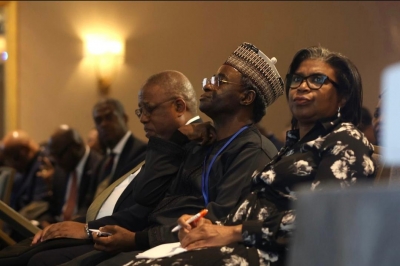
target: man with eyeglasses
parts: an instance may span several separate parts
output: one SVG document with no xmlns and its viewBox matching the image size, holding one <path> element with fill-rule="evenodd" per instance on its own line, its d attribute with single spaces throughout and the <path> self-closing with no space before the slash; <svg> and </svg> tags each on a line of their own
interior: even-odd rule
<svg viewBox="0 0 400 266">
<path fill-rule="evenodd" d="M 95 172 L 101 161 L 102 157 L 96 152 L 92 150 L 86 145 L 77 131 L 67 125 L 62 125 L 55 130 L 49 139 L 48 144 L 49 157 L 55 162 L 56 166 L 55 173 L 53 179 L 52 194 L 49 201 L 49 210 L 39 217 L 38 220 L 43 227 L 58 221 L 66 221 L 71 220 L 78 215 L 84 215 L 94 197 L 90 193 L 90 185 L 95 177 Z"/>
<path fill-rule="evenodd" d="M 143 205 L 155 207 L 154 211 L 149 215 L 149 226 L 143 231 L 134 231 L 129 226 L 111 225 L 100 227 L 100 231 L 109 232 L 113 236 L 105 237 L 93 236 L 96 249 L 111 252 L 135 250 L 144 250 L 159 244 L 178 241 L 177 234 L 171 232 L 179 216 L 185 213 L 196 213 L 206 207 L 208 211 L 207 218 L 215 222 L 224 217 L 249 191 L 251 183 L 250 177 L 255 170 L 260 170 L 278 152 L 271 142 L 261 135 L 255 125 L 265 114 L 265 108 L 274 102 L 283 92 L 283 83 L 274 65 L 276 59 L 271 60 L 251 44 L 243 43 L 218 70 L 217 74 L 209 79 L 204 79 L 202 84 L 204 93 L 200 96 L 200 110 L 212 119 L 215 131 L 216 142 L 210 146 L 202 147 L 190 140 L 197 130 L 195 125 L 180 127 L 169 140 L 155 138 L 150 140 L 149 146 L 159 150 L 153 159 L 159 164 L 175 164 L 183 157 L 177 176 L 171 179 L 149 177 L 145 180 L 141 180 L 136 200 Z M 106 262 L 110 264 L 122 264 L 121 256 L 135 257 L 129 253 L 122 254 Z M 203 142 L 207 142 L 207 136 L 203 133 Z M 142 114 L 141 122 L 148 118 Z M 146 191 L 145 196 L 140 191 Z"/>
<path fill-rule="evenodd" d="M 128 224 L 135 230 L 142 230 L 147 224 L 147 215 L 152 209 L 136 203 L 133 196 L 138 192 L 138 182 L 142 179 L 152 178 L 160 176 L 168 180 L 175 175 L 179 165 L 168 165 L 152 163 L 152 159 L 157 153 L 157 144 L 152 145 L 150 140 L 150 145 L 146 153 L 146 165 L 134 167 L 110 186 L 113 188 L 104 201 L 99 200 L 109 188 L 94 200 L 86 216 L 87 224 L 75 222 L 65 222 L 54 224 L 37 234 L 33 240 L 33 244 L 57 237 L 64 237 L 79 239 L 85 241 L 88 237 L 88 229 L 95 229 L 107 224 L 114 224 L 118 221 L 125 226 L 133 219 L 134 223 Z M 189 80 L 182 73 L 175 71 L 164 71 L 150 77 L 143 86 L 139 95 L 139 107 L 135 112 L 143 125 L 148 138 L 155 137 L 168 139 L 181 126 L 195 122 L 202 122 L 197 114 L 197 104 L 195 92 Z M 93 243 L 82 242 L 77 246 L 42 252 L 30 260 L 30 265 L 42 264 L 55 265 L 62 263 L 93 249 Z M 100 208 L 93 218 L 89 218 L 92 207 L 100 201 Z M 78 245 L 74 239 L 70 239 L 58 246 Z M 46 245 L 46 241 L 40 244 Z"/>
</svg>

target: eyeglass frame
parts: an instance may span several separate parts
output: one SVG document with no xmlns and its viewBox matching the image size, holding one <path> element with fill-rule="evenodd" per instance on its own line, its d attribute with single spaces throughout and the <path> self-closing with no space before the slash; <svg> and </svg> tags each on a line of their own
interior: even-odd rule
<svg viewBox="0 0 400 266">
<path fill-rule="evenodd" d="M 214 75 L 210 78 L 203 78 L 202 85 L 202 87 L 203 91 L 205 87 L 209 84 L 219 87 L 221 84 L 219 83 L 226 83 L 240 85 L 242 84 L 238 83 L 232 82 L 222 79 L 220 76 Z"/>
<path fill-rule="evenodd" d="M 178 98 L 174 97 L 156 104 L 154 106 L 148 107 L 140 107 L 134 111 L 138 118 L 142 118 L 140 117 L 144 114 L 147 116 L 150 116 L 152 112 L 153 112 L 163 104 L 168 102 L 170 101 L 174 101 Z M 144 112 L 143 111 L 144 109 Z"/>
<path fill-rule="evenodd" d="M 286 77 L 286 81 L 292 83 L 292 78 L 295 76 L 299 77 L 302 79 L 299 84 L 299 85 L 295 87 L 291 87 L 291 84 L 288 84 L 286 88 L 295 89 L 299 88 L 302 85 L 305 80 L 306 82 L 308 87 L 312 90 L 319 90 L 325 84 L 326 80 L 327 80 L 337 88 L 340 86 L 334 81 L 327 76 L 328 75 L 317 73 L 315 73 L 304 77 L 298 74 L 287 74 Z M 319 88 L 312 88 L 309 83 L 308 78 L 312 77 L 314 76 L 320 76 L 324 77 L 324 81 L 320 84 Z"/>
</svg>

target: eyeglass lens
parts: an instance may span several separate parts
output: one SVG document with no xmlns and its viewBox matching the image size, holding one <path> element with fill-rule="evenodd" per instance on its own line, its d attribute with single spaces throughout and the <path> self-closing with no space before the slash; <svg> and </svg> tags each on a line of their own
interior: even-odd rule
<svg viewBox="0 0 400 266">
<path fill-rule="evenodd" d="M 291 75 L 289 80 L 290 86 L 290 88 L 294 89 L 299 87 L 305 79 L 310 89 L 320 89 L 325 82 L 328 77 L 326 75 L 318 74 L 312 74 L 312 75 L 305 77 L 303 77 L 299 75 Z"/>
</svg>

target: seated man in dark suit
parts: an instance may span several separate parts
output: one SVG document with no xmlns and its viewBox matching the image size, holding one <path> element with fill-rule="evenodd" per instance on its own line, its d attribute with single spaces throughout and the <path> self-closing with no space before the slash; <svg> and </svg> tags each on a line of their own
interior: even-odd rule
<svg viewBox="0 0 400 266">
<path fill-rule="evenodd" d="M 48 197 L 50 190 L 50 184 L 36 174 L 40 171 L 41 160 L 40 162 L 40 147 L 26 132 L 18 130 L 10 132 L 4 137 L 2 146 L 1 147 L 3 153 L 5 165 L 12 167 L 18 172 L 14 181 L 11 197 L 10 206 L 17 211 L 19 211 L 33 201 L 44 201 Z"/>
<path fill-rule="evenodd" d="M 56 170 L 53 179 L 53 188 L 49 203 L 50 209 L 38 219 L 40 223 L 43 227 L 58 221 L 65 221 L 73 219 L 76 215 L 85 215 L 88 208 L 93 199 L 93 194 L 90 194 L 90 185 L 95 177 L 95 172 L 102 158 L 97 152 L 91 150 L 83 141 L 78 132 L 74 129 L 66 125 L 62 125 L 52 134 L 48 142 L 48 147 L 50 158 L 56 163 Z"/>
<path fill-rule="evenodd" d="M 147 111 L 151 113 L 151 116 L 141 116 L 141 121 L 148 137 L 156 136 L 160 138 L 167 139 L 181 126 L 195 122 L 201 122 L 200 118 L 197 114 L 197 106 L 196 95 L 192 85 L 188 79 L 182 73 L 175 71 L 165 71 L 154 75 L 149 78 L 143 87 L 148 87 L 152 95 L 148 96 L 141 104 Z M 135 203 L 133 194 L 137 193 L 136 184 L 142 175 L 146 180 L 146 176 L 162 176 L 166 178 L 170 178 L 176 174 L 175 169 L 169 169 L 165 171 L 159 168 L 157 164 L 150 167 L 146 167 L 147 163 L 138 172 L 132 169 L 124 176 L 119 181 L 118 185 L 114 188 L 105 201 L 98 204 L 98 198 L 96 198 L 89 209 L 87 216 L 90 228 L 95 228 L 97 223 L 108 224 L 112 216 L 102 218 L 107 210 L 114 213 L 130 208 L 135 218 L 139 222 L 135 224 L 137 230 L 142 230 L 146 225 L 146 218 L 148 213 L 152 208 L 145 207 Z M 45 240 L 54 237 L 87 238 L 84 223 L 70 222 L 62 222 L 51 225 L 35 236 L 34 243 L 41 237 Z M 72 247 L 66 248 L 69 252 L 60 251 L 56 256 L 52 256 L 53 251 L 43 252 L 40 255 L 48 256 L 50 252 L 49 258 L 60 258 L 61 260 L 48 262 L 51 264 L 57 264 L 70 259 L 93 249 L 93 244 L 79 247 Z M 94 205 L 101 205 L 93 215 L 89 213 Z M 63 258 L 64 254 L 67 255 L 72 254 L 73 257 Z M 153 155 L 146 153 L 146 160 Z M 173 101 L 164 101 L 164 99 L 176 99 Z M 122 188 L 124 183 L 128 183 L 125 189 Z M 101 209 L 105 209 L 104 213 Z M 101 198 L 102 194 L 98 196 Z"/>
<path fill-rule="evenodd" d="M 149 139 L 147 154 L 154 155 L 146 163 L 162 168 L 163 164 L 166 170 L 178 167 L 176 176 L 170 179 L 159 176 L 145 175 L 146 179 L 140 180 L 140 195 L 135 198 L 141 203 L 156 207 L 149 217 L 149 226 L 144 230 L 135 230 L 134 226 L 138 221 L 127 211 L 118 212 L 95 223 L 89 223 L 89 227 L 96 229 L 100 226 L 101 231 L 112 233 L 111 236 L 101 238 L 94 234 L 88 236 L 93 238 L 96 249 L 112 252 L 147 249 L 151 246 L 178 240 L 176 234 L 172 234 L 171 230 L 179 216 L 186 212 L 195 213 L 204 208 L 210 210 L 206 217 L 215 221 L 225 216 L 250 189 L 250 176 L 254 171 L 263 167 L 277 152 L 272 143 L 259 133 L 255 125 L 265 114 L 265 108 L 274 102 L 283 92 L 283 83 L 272 62 L 261 51 L 249 44 L 243 44 L 219 69 L 217 75 L 203 81 L 204 94 L 200 97 L 200 110 L 212 118 L 215 126 L 217 142 L 212 147 L 201 147 L 185 138 L 192 135 L 193 126 L 182 127 L 167 140 L 155 137 Z M 143 123 L 151 120 L 153 113 L 143 104 L 152 94 L 144 88 L 139 95 L 139 114 Z M 34 257 L 29 265 L 41 265 L 51 253 L 46 256 Z M 72 252 L 65 249 L 65 253 Z M 166 103 L 168 98 L 164 97 Z"/>
<path fill-rule="evenodd" d="M 93 108 L 93 117 L 99 136 L 100 141 L 106 145 L 107 149 L 107 154 L 97 175 L 95 195 L 96 196 L 110 184 L 116 180 L 132 167 L 128 168 L 127 167 L 137 164 L 143 160 L 146 147 L 145 143 L 133 136 L 127 125 L 128 117 L 121 102 L 115 99 L 107 98 L 97 102 Z"/>
</svg>

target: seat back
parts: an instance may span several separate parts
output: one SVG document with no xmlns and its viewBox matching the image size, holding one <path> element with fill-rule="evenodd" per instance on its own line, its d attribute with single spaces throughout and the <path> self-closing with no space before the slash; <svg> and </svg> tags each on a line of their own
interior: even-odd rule
<svg viewBox="0 0 400 266">
<path fill-rule="evenodd" d="M 373 160 L 375 161 L 376 167 L 376 176 L 374 181 L 375 185 L 388 185 L 390 181 L 391 175 L 391 167 L 386 167 L 384 162 L 383 162 L 381 153 L 382 151 L 382 147 L 374 145 L 374 152 L 372 155 Z"/>
<path fill-rule="evenodd" d="M 7 204 L 10 204 L 11 193 L 12 191 L 15 173 L 14 169 L 10 167 L 0 167 L 0 200 L 1 200 Z"/>
</svg>

